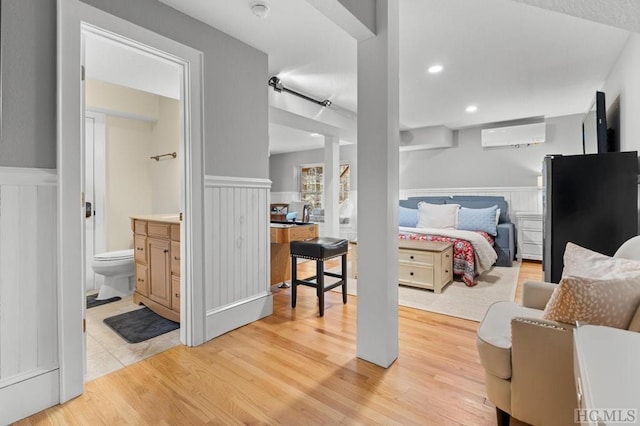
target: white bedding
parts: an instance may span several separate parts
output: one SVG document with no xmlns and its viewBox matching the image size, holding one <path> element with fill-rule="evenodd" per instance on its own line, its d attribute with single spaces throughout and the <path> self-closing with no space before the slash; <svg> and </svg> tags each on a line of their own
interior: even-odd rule
<svg viewBox="0 0 640 426">
<path fill-rule="evenodd" d="M 476 273 L 479 274 L 491 268 L 497 259 L 497 254 L 493 248 L 482 235 L 472 231 L 449 229 L 425 228 L 402 227 L 399 227 L 400 232 L 440 236 L 461 239 L 469 241 L 474 248 L 475 255 Z"/>
</svg>

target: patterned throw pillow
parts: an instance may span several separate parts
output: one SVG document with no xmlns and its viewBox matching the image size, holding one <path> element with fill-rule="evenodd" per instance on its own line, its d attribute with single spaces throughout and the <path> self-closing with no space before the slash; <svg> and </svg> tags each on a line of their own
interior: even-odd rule
<svg viewBox="0 0 640 426">
<path fill-rule="evenodd" d="M 638 261 L 620 258 L 613 258 L 593 251 L 572 243 L 568 242 L 565 248 L 565 252 L 563 258 L 564 264 L 562 276 L 574 276 L 611 279 L 619 276 L 640 275 L 640 262 Z"/>
<path fill-rule="evenodd" d="M 604 279 L 567 276 L 562 278 L 558 286 L 554 291 L 544 310 L 543 318 L 564 323 L 574 324 L 578 321 L 594 325 L 602 325 L 626 330 L 640 303 L 640 274 L 633 277 Z"/>
<path fill-rule="evenodd" d="M 496 218 L 499 211 L 497 205 L 487 208 L 480 208 L 476 209 L 463 207 L 458 211 L 457 224 L 457 229 L 473 231 L 483 231 L 493 236 L 497 236 L 497 225 Z"/>
<path fill-rule="evenodd" d="M 457 217 L 457 212 L 460 206 L 457 204 L 449 204 L 441 205 L 431 204 L 424 202 L 420 202 L 418 205 L 418 222 L 417 227 L 421 228 L 456 229 Z"/>
</svg>

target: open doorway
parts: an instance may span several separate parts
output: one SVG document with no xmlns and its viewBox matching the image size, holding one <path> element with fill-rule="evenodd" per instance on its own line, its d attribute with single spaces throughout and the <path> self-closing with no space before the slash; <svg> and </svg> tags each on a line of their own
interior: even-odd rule
<svg viewBox="0 0 640 426">
<path fill-rule="evenodd" d="M 183 77 L 179 65 L 155 54 L 138 48 L 111 35 L 107 37 L 94 28 L 83 30 L 85 78 L 84 83 L 85 122 L 84 143 L 85 231 L 86 361 L 85 381 L 89 381 L 180 344 L 179 321 L 181 276 L 179 239 L 158 261 L 177 264 L 168 275 L 146 273 L 152 259 L 146 243 L 163 244 L 163 240 L 147 239 L 146 226 L 140 236 L 132 224 L 134 218 L 172 218 L 173 227 L 179 227 L 184 176 L 184 162 L 177 157 L 184 154 L 182 135 L 184 131 L 183 101 L 180 89 Z M 150 288 L 164 294 L 160 304 L 148 298 Z M 137 242 L 135 249 L 142 252 L 134 255 L 134 238 Z"/>
<path fill-rule="evenodd" d="M 176 153 L 184 168 L 184 176 L 180 184 L 183 219 L 180 223 L 181 313 L 180 342 L 191 346 L 203 343 L 205 339 L 205 315 L 203 301 L 203 208 L 202 195 L 204 186 L 202 112 L 202 52 L 78 1 L 60 1 L 58 5 L 58 63 L 57 72 L 58 124 L 57 128 L 58 216 L 58 249 L 57 280 L 59 287 L 57 302 L 58 329 L 60 401 L 63 402 L 83 393 L 84 383 L 85 336 L 84 327 L 77 327 L 85 321 L 84 279 L 86 271 L 84 234 L 85 204 L 78 202 L 84 192 L 84 183 L 80 177 L 84 175 L 83 141 L 84 123 L 84 96 L 81 81 L 84 62 L 82 36 L 83 31 L 95 31 L 107 38 L 119 39 L 128 45 L 175 63 L 179 66 L 182 76 L 181 95 L 181 111 L 184 123 L 181 127 L 181 152 Z"/>
</svg>

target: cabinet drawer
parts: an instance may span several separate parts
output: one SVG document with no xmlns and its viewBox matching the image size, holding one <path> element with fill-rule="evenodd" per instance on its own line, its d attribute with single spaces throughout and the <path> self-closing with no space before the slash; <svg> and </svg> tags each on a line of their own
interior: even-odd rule
<svg viewBox="0 0 640 426">
<path fill-rule="evenodd" d="M 176 241 L 180 241 L 180 225 L 176 224 L 172 224 L 171 227 L 171 240 Z"/>
<path fill-rule="evenodd" d="M 170 238 L 170 224 L 166 223 L 148 222 L 147 227 L 147 232 L 148 236 L 152 237 L 165 238 Z"/>
<path fill-rule="evenodd" d="M 135 261 L 140 263 L 147 264 L 146 248 L 146 244 L 147 238 L 141 235 L 134 235 L 134 257 Z"/>
<path fill-rule="evenodd" d="M 404 249 L 399 251 L 399 261 L 404 262 L 419 263 L 429 265 L 433 265 L 434 261 L 434 257 L 433 253 L 424 251 L 408 250 Z"/>
<path fill-rule="evenodd" d="M 527 229 L 523 229 L 522 232 L 522 242 L 525 243 L 533 243 L 537 244 L 541 243 L 543 238 L 542 233 L 542 231 L 531 230 Z"/>
<path fill-rule="evenodd" d="M 148 296 L 148 281 L 147 266 L 136 263 L 135 268 L 136 274 L 136 292 L 137 292 L 144 296 Z"/>
<path fill-rule="evenodd" d="M 523 243 L 522 246 L 523 254 L 526 255 L 533 255 L 542 256 L 542 250 L 543 252 L 542 246 L 541 244 Z"/>
<path fill-rule="evenodd" d="M 291 228 L 289 234 L 290 236 L 289 241 L 295 241 L 306 240 L 311 239 L 316 237 L 317 235 L 316 231 L 317 225 L 313 225 L 311 226 L 299 226 Z"/>
<path fill-rule="evenodd" d="M 433 268 L 427 266 L 403 265 L 399 265 L 399 279 L 402 283 L 402 281 L 412 283 L 433 285 Z"/>
<path fill-rule="evenodd" d="M 172 274 L 171 281 L 172 304 L 171 308 L 175 311 L 180 313 L 180 277 Z"/>
<path fill-rule="evenodd" d="M 171 272 L 176 274 L 180 274 L 180 242 L 171 241 L 171 246 L 170 250 L 171 258 L 170 262 L 171 264 Z"/>
<path fill-rule="evenodd" d="M 144 235 L 148 234 L 147 233 L 147 222 L 145 221 L 137 220 L 133 220 L 133 230 L 135 234 Z"/>
<path fill-rule="evenodd" d="M 522 229 L 529 229 L 542 231 L 543 227 L 542 221 L 538 220 L 530 220 L 524 219 L 521 221 L 521 225 Z"/>
</svg>

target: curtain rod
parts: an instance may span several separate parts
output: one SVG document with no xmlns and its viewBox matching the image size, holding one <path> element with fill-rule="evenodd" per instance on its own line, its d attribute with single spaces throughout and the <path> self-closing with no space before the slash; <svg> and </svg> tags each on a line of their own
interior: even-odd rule
<svg viewBox="0 0 640 426">
<path fill-rule="evenodd" d="M 273 87 L 274 91 L 279 92 L 284 92 L 289 93 L 302 98 L 306 100 L 325 107 L 331 106 L 332 102 L 328 99 L 320 101 L 298 92 L 292 90 L 285 87 L 284 86 L 281 81 L 277 76 L 272 76 L 268 82 L 268 86 Z"/>
</svg>

